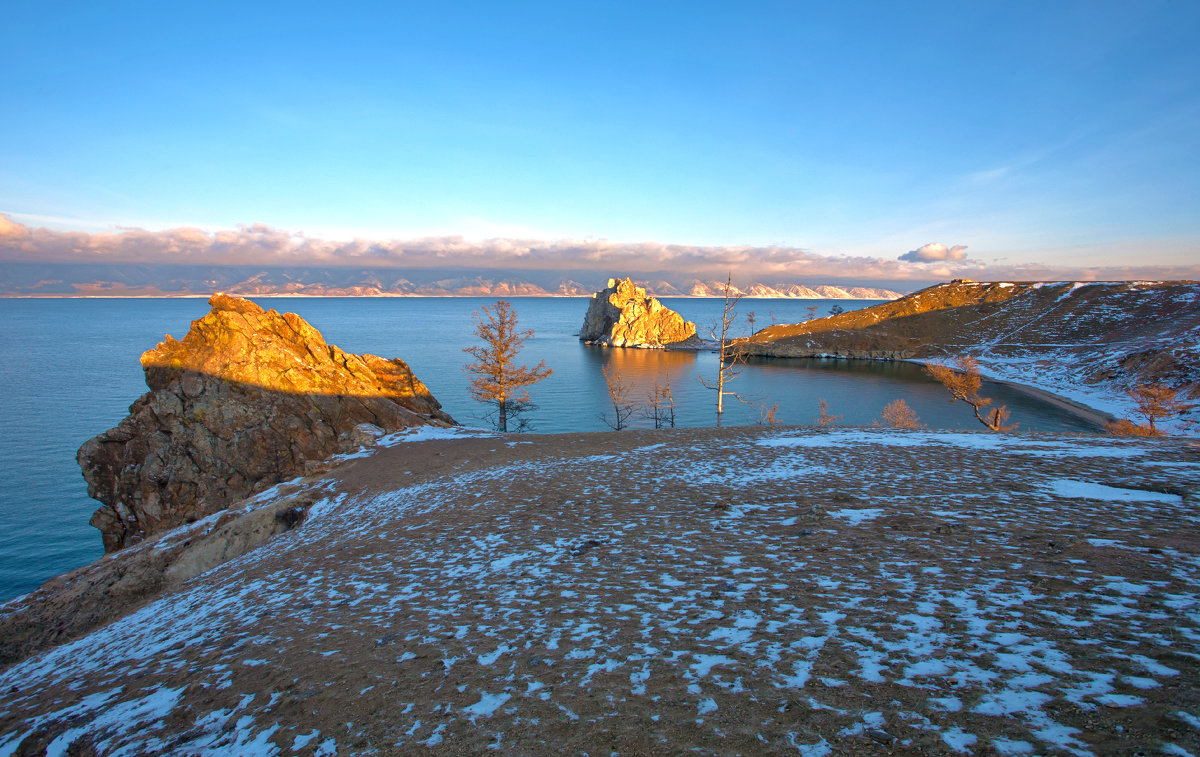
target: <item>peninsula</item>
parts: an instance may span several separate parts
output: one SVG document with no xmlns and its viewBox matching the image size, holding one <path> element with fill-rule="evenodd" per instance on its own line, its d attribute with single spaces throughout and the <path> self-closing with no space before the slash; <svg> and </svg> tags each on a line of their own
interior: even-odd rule
<svg viewBox="0 0 1200 757">
<path fill-rule="evenodd" d="M 1043 391 L 1117 416 L 1129 413 L 1128 388 L 1139 383 L 1163 383 L 1186 397 L 1200 398 L 1200 285 L 1195 282 L 981 282 L 958 280 L 925 289 L 891 302 L 799 324 L 768 326 L 736 344 L 734 349 L 748 355 L 784 357 L 822 357 L 924 361 L 960 355 L 974 356 L 987 377 Z"/>
</svg>

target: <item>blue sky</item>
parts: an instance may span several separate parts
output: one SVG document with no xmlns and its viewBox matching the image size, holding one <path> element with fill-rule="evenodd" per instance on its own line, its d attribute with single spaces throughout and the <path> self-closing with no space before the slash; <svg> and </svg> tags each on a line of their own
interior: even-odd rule
<svg viewBox="0 0 1200 757">
<path fill-rule="evenodd" d="M 899 277 L 913 265 L 934 273 L 1035 268 L 1200 268 L 1200 2 L 828 3 L 359 3 L 348 9 L 325 3 L 8 3 L 0 33 L 0 65 L 5 81 L 0 127 L 0 212 L 24 227 L 96 232 L 127 227 L 229 229 L 249 223 L 326 239 L 397 239 L 441 235 L 795 248 L 814 255 L 892 261 Z M 966 248 L 958 260 L 896 261 L 899 256 L 929 244 Z"/>
</svg>

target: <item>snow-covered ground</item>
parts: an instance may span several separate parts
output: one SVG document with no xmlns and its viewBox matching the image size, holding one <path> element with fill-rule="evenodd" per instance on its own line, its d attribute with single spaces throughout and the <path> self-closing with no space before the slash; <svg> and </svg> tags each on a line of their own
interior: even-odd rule
<svg viewBox="0 0 1200 757">
<path fill-rule="evenodd" d="M 1200 754 L 1200 448 L 1187 441 L 850 429 L 704 429 L 670 432 L 435 439 L 391 445 L 334 470 L 303 524 L 81 639 L 36 655 L 0 674 L 0 753 L 225 754 L 568 753 L 991 754 Z"/>
</svg>

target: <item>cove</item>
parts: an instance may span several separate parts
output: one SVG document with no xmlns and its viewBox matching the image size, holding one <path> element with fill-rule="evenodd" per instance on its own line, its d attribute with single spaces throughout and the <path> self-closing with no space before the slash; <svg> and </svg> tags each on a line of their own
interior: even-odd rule
<svg viewBox="0 0 1200 757">
<path fill-rule="evenodd" d="M 169 333 L 180 338 L 209 309 L 204 299 L 0 299 L 0 412 L 6 420 L 6 433 L 0 436 L 0 600 L 28 592 L 47 579 L 101 556 L 99 532 L 87 523 L 98 503 L 88 497 L 74 454 L 82 442 L 116 425 L 146 388 L 138 357 Z M 531 416 L 534 432 L 604 431 L 607 394 L 600 367 L 611 364 L 633 383 L 632 400 L 640 400 L 656 380 L 671 382 L 676 401 L 678 426 L 707 426 L 715 423 L 715 397 L 697 379 L 716 373 L 715 353 L 601 348 L 581 344 L 576 336 L 587 308 L 586 298 L 518 298 L 513 301 L 523 327 L 535 330 L 520 358 L 528 363 L 544 360 L 555 374 L 533 389 L 539 409 Z M 471 313 L 494 298 L 258 298 L 263 307 L 298 313 L 345 351 L 403 358 L 454 418 L 470 426 L 482 423 L 483 407 L 469 398 L 463 348 L 474 340 Z M 982 429 L 965 406 L 947 402 L 948 394 L 912 364 L 818 359 L 758 359 L 746 365 L 730 386 L 751 404 L 729 401 L 725 425 L 757 423 L 763 405 L 779 404 L 778 419 L 787 424 L 813 423 L 819 399 L 824 399 L 843 424 L 872 424 L 890 399 L 904 398 L 930 428 Z M 982 393 L 1009 407 L 1021 431 L 1094 431 L 1096 427 L 1061 409 L 1000 385 L 986 384 Z M 823 316 L 834 306 L 853 308 L 875 304 L 869 301 L 742 300 L 737 328 L 747 332 L 752 311 L 757 327 L 804 320 L 813 304 Z M 721 300 L 670 298 L 662 301 L 704 330 L 720 314 Z M 634 415 L 635 427 L 650 427 L 650 420 Z"/>
</svg>

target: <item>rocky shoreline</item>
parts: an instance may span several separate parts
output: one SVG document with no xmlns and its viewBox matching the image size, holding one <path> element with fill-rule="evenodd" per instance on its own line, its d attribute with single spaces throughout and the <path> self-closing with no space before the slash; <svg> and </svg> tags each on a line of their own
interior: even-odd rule
<svg viewBox="0 0 1200 757">
<path fill-rule="evenodd" d="M 1051 391 L 1027 384 L 1008 380 L 997 379 L 989 377 L 984 374 L 985 381 L 1003 385 L 1022 393 L 1059 408 L 1079 418 L 1095 425 L 1100 431 L 1118 418 L 1113 413 L 1058 395 Z"/>
</svg>

